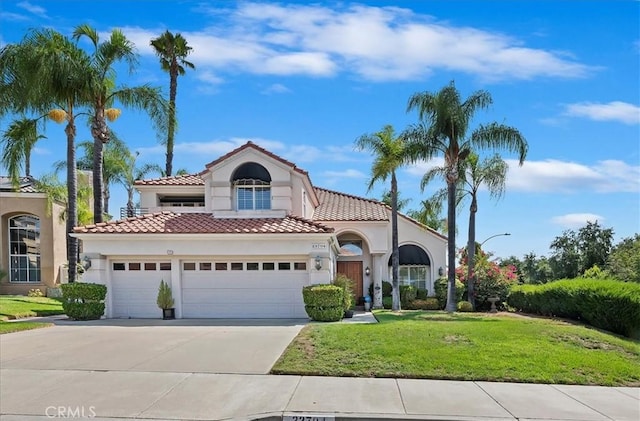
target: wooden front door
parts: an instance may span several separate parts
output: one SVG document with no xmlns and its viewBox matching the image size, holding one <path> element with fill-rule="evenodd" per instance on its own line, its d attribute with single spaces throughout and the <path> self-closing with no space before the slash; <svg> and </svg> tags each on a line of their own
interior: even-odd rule
<svg viewBox="0 0 640 421">
<path fill-rule="evenodd" d="M 361 298 L 363 295 L 363 261 L 337 261 L 337 273 L 342 274 L 354 281 L 354 292 L 357 304 L 360 304 Z"/>
</svg>

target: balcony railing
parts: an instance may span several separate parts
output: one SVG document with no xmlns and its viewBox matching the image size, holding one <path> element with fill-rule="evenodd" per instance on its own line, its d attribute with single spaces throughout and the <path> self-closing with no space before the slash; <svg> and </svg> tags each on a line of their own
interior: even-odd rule
<svg viewBox="0 0 640 421">
<path fill-rule="evenodd" d="M 130 209 L 126 207 L 121 207 L 120 210 L 120 217 L 121 219 L 143 215 L 149 213 L 149 209 L 147 208 L 142 208 L 138 207 Z"/>
</svg>

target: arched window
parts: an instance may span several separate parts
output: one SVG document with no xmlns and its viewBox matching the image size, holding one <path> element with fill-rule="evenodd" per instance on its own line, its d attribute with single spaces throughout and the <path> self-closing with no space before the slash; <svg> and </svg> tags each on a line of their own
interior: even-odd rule
<svg viewBox="0 0 640 421">
<path fill-rule="evenodd" d="M 269 172 L 261 165 L 253 162 L 249 162 L 241 165 L 234 171 L 231 181 L 233 183 L 236 201 L 236 210 L 266 210 L 271 209 L 271 193 L 270 189 L 271 179 Z"/>
<path fill-rule="evenodd" d="M 9 219 L 9 282 L 24 282 L 41 283 L 40 249 L 40 219 L 32 215 L 20 215 Z"/>
<path fill-rule="evenodd" d="M 414 245 L 403 245 L 399 247 L 399 283 L 402 285 L 411 285 L 417 288 L 426 289 L 429 273 L 430 259 L 424 250 L 418 246 Z M 392 265 L 392 257 L 390 256 L 388 264 L 390 268 Z"/>
</svg>

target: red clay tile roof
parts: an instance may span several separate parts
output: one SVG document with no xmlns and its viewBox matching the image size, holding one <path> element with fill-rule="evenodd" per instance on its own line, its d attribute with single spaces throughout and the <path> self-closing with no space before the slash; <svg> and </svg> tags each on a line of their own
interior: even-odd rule
<svg viewBox="0 0 640 421">
<path fill-rule="evenodd" d="M 308 175 L 308 172 L 299 168 L 293 163 L 271 152 L 266 150 L 250 141 L 213 161 L 206 165 L 206 170 L 199 174 L 204 174 L 209 169 L 213 166 L 244 150 L 248 148 L 252 148 L 282 163 L 290 167 L 297 172 L 302 173 L 300 174 Z"/>
<path fill-rule="evenodd" d="M 155 179 L 139 180 L 135 180 L 135 185 L 154 185 L 152 186 L 160 185 L 183 186 L 196 186 L 200 185 L 204 186 L 204 181 L 199 174 L 187 174 L 189 175 L 178 176 L 164 177 Z"/>
<path fill-rule="evenodd" d="M 313 220 L 316 221 L 387 221 L 388 217 L 387 208 L 385 204 L 376 200 L 368 199 L 315 187 L 315 191 L 320 203 L 315 210 Z"/>
<path fill-rule="evenodd" d="M 7 192 L 33 193 L 40 193 L 40 191 L 36 189 L 35 184 L 35 180 L 30 177 L 21 177 L 18 182 L 18 186 L 16 189 L 13 185 L 10 177 L 6 176 L 0 176 L 0 191 Z"/>
<path fill-rule="evenodd" d="M 202 234 L 247 233 L 263 234 L 298 233 L 332 233 L 334 229 L 321 224 L 293 216 L 287 216 L 283 218 L 256 218 L 232 219 L 214 218 L 210 213 L 177 213 L 164 211 L 115 221 L 73 228 L 75 233 L 124 233 L 128 234 L 171 233 Z"/>
</svg>

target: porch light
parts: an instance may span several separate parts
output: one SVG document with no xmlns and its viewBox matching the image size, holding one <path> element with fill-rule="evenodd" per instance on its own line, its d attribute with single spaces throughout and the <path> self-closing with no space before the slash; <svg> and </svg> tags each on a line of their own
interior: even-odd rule
<svg viewBox="0 0 640 421">
<path fill-rule="evenodd" d="M 370 275 L 370 268 L 367 266 L 365 269 L 365 275 L 368 276 Z"/>
<path fill-rule="evenodd" d="M 90 258 L 86 255 L 85 255 L 82 260 L 82 267 L 86 270 L 90 268 L 92 263 Z"/>
<path fill-rule="evenodd" d="M 322 260 L 320 256 L 317 256 L 315 259 L 315 266 L 316 270 L 320 270 L 322 267 Z"/>
<path fill-rule="evenodd" d="M 444 275 L 444 271 L 443 267 L 439 267 L 438 272 L 439 276 L 443 276 Z"/>
</svg>

